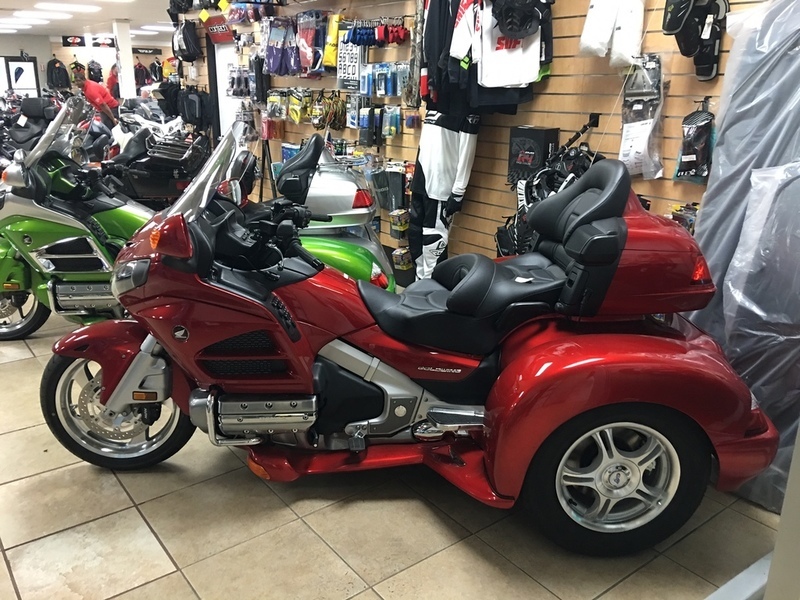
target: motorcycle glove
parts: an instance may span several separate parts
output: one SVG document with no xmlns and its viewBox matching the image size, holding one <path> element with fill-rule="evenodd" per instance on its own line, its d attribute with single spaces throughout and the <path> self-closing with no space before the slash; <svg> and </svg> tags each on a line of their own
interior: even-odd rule
<svg viewBox="0 0 800 600">
<path fill-rule="evenodd" d="M 452 193 L 451 193 L 446 203 L 445 210 L 445 216 L 449 217 L 453 215 L 457 212 L 461 211 L 462 207 L 463 196 L 458 196 Z"/>
</svg>

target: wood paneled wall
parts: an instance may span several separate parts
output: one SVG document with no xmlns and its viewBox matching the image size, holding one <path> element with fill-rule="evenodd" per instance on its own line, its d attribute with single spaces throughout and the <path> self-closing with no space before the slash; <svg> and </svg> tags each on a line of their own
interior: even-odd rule
<svg viewBox="0 0 800 600">
<path fill-rule="evenodd" d="M 551 77 L 536 85 L 533 102 L 520 106 L 517 116 L 491 115 L 482 121 L 477 154 L 463 211 L 456 216 L 451 237 L 451 253 L 477 252 L 495 256 L 494 231 L 514 209 L 515 197 L 506 183 L 509 129 L 514 124 L 561 128 L 562 143 L 586 121 L 590 112 L 601 112 L 600 127 L 583 138 L 595 149 L 610 157 L 617 157 L 621 140 L 621 93 L 623 77 L 608 65 L 608 58 L 577 57 L 579 42 L 590 0 L 557 0 L 554 9 L 554 60 Z M 696 80 L 692 59 L 680 56 L 674 39 L 660 33 L 664 0 L 646 0 L 644 52 L 660 52 L 671 85 L 665 104 L 664 137 L 661 148 L 664 166 L 664 179 L 651 181 L 634 178 L 634 190 L 652 200 L 652 211 L 661 214 L 669 213 L 671 204 L 701 201 L 705 186 L 672 181 L 682 135 L 681 121 L 704 96 L 712 96 L 712 112 L 718 107 L 731 41 L 728 35 L 723 36 L 720 76 L 710 83 Z M 284 15 L 315 9 L 343 9 L 355 19 L 414 14 L 414 0 L 300 0 L 280 9 Z M 389 141 L 380 153 L 400 160 L 415 160 L 418 143 L 418 131 L 408 131 Z M 272 80 L 275 87 L 305 86 L 317 89 L 336 86 L 332 76 L 317 80 L 287 77 Z M 370 62 L 408 60 L 410 48 L 406 46 L 370 50 Z M 286 141 L 297 142 L 314 132 L 310 125 L 296 125 L 288 123 Z M 731 0 L 732 11 L 748 8 L 766 0 Z M 272 143 L 273 156 L 279 156 L 280 143 Z M 342 137 L 355 138 L 356 131 L 346 130 Z M 387 103 L 399 103 L 399 99 L 387 99 Z"/>
</svg>

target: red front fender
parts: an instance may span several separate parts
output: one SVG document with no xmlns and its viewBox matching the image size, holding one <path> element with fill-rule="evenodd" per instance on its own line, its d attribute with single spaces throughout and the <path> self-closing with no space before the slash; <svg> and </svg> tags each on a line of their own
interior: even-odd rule
<svg viewBox="0 0 800 600">
<path fill-rule="evenodd" d="M 518 496 L 532 457 L 549 435 L 565 422 L 589 410 L 614 403 L 652 403 L 671 408 L 689 417 L 704 430 L 720 459 L 720 480 L 741 481 L 754 475 L 769 464 L 775 454 L 769 449 L 758 451 L 758 468 L 721 460 L 727 444 L 744 441 L 756 415 L 762 420 L 761 411 L 751 411 L 749 389 L 716 350 L 703 343 L 641 335 L 578 335 L 553 341 L 526 352 L 515 352 L 493 387 L 486 405 L 486 469 L 497 493 L 511 497 Z"/>
<path fill-rule="evenodd" d="M 139 353 L 141 345 L 149 332 L 134 320 L 108 320 L 80 328 L 68 334 L 56 342 L 53 348 L 53 352 L 60 355 L 88 359 L 101 365 L 103 373 L 103 387 L 101 393 L 101 402 L 105 404 L 127 370 L 135 356 Z M 188 395 L 191 387 L 183 372 L 172 364 L 172 398 L 184 413 L 188 413 Z"/>
</svg>

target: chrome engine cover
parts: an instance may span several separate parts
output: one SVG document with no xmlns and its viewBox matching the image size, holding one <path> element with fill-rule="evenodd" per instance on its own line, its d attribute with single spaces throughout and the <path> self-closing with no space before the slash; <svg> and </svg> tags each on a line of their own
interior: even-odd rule
<svg viewBox="0 0 800 600">
<path fill-rule="evenodd" d="M 119 308 L 119 304 L 111 291 L 110 283 L 106 282 L 80 283 L 55 283 L 51 281 L 48 285 L 48 291 L 51 297 L 51 309 L 58 315 L 83 315 L 98 312 L 106 312 Z"/>
</svg>

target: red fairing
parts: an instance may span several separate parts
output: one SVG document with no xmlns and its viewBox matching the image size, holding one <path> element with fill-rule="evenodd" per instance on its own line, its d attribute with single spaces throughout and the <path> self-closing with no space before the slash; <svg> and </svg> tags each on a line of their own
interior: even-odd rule
<svg viewBox="0 0 800 600">
<path fill-rule="evenodd" d="M 616 333 L 611 344 L 609 336 L 602 333 L 580 335 L 571 330 L 567 323 L 547 325 L 543 339 L 540 325 L 525 326 L 508 338 L 503 347 L 503 370 L 491 391 L 487 403 L 485 446 L 488 476 L 499 495 L 517 497 L 533 454 L 550 434 L 562 424 L 580 414 L 598 407 L 614 403 L 650 403 L 669 407 L 689 417 L 705 431 L 720 461 L 720 488 L 731 489 L 764 469 L 773 459 L 776 446 L 775 432 L 759 410 L 751 411 L 749 389 L 703 335 L 698 333 L 693 340 L 680 335 L 657 337 L 645 329 L 639 333 Z M 737 460 L 737 455 L 744 451 L 745 460 Z"/>
<path fill-rule="evenodd" d="M 496 508 L 512 508 L 515 499 L 500 496 L 492 488 L 487 480 L 483 460 L 484 452 L 471 440 L 461 440 L 448 444 L 401 444 L 369 446 L 365 451 L 356 454 L 348 451 L 322 452 L 298 452 L 275 446 L 261 445 L 248 447 L 248 465 L 253 472 L 265 479 L 277 481 L 292 481 L 304 475 L 377 469 L 419 464 L 425 464 L 472 497 Z M 450 448 L 459 460 L 454 460 Z"/>
<path fill-rule="evenodd" d="M 480 358 L 463 355 L 450 354 L 404 343 L 389 336 L 376 325 L 344 336 L 346 341 L 385 362 L 409 377 L 419 380 L 458 381 L 467 377 L 480 363 Z"/>
<path fill-rule="evenodd" d="M 289 286 L 278 288 L 275 293 L 294 311 L 295 317 L 298 321 L 309 324 L 332 333 L 338 337 L 359 329 L 373 325 L 375 321 L 362 301 L 356 281 L 327 266 L 323 271 L 311 278 Z"/>
<path fill-rule="evenodd" d="M 677 223 L 651 214 L 644 210 L 635 193 L 631 192 L 623 218 L 627 226 L 627 240 L 613 281 L 598 312 L 598 316 L 623 315 L 635 315 L 680 312 L 704 308 L 714 295 L 715 289 L 713 283 L 692 283 L 698 261 L 703 256 L 696 242 L 686 230 Z"/>
<path fill-rule="evenodd" d="M 103 387 L 100 400 L 104 405 L 138 352 L 141 345 L 148 333 L 139 323 L 131 320 L 110 320 L 82 327 L 64 336 L 54 344 L 53 352 L 60 355 L 88 359 L 100 364 L 103 371 Z"/>
<path fill-rule="evenodd" d="M 90 326 L 83 327 L 63 337 L 54 344 L 53 352 L 60 355 L 88 359 L 101 365 L 103 372 L 103 387 L 101 391 L 101 403 L 105 404 L 126 371 L 134 357 L 139 353 L 140 347 L 148 333 L 139 323 L 131 320 L 111 320 L 96 323 Z M 189 395 L 194 386 L 180 368 L 173 364 L 172 375 L 172 390 L 171 397 L 184 413 L 188 413 L 188 403 Z"/>
</svg>

